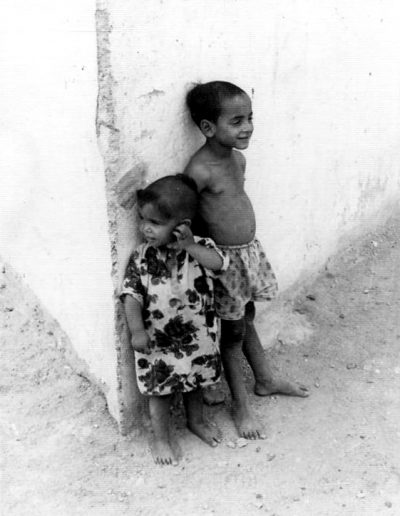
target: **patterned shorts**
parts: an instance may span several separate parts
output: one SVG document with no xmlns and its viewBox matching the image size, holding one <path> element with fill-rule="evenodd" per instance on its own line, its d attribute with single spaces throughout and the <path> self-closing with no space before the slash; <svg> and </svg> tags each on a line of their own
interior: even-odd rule
<svg viewBox="0 0 400 516">
<path fill-rule="evenodd" d="M 275 296 L 278 288 L 276 278 L 268 261 L 265 253 L 259 241 L 255 239 L 248 244 L 236 246 L 229 246 L 217 245 L 220 249 L 229 255 L 230 263 L 228 269 L 217 276 L 214 287 L 216 312 L 221 319 L 226 320 L 237 320 L 243 318 L 245 314 L 245 306 L 250 301 L 259 301 L 272 300 Z"/>
</svg>

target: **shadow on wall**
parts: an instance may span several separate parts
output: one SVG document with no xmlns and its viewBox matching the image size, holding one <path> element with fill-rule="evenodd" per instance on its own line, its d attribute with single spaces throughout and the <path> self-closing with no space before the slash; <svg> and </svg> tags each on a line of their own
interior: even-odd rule
<svg viewBox="0 0 400 516">
<path fill-rule="evenodd" d="M 117 352 L 118 360 L 118 385 L 120 396 L 120 430 L 123 435 L 130 433 L 133 429 L 139 432 L 149 424 L 147 400 L 140 393 L 136 383 L 135 365 L 134 354 L 131 344 L 131 336 L 127 322 L 123 303 L 117 298 L 116 305 L 116 327 L 118 346 Z M 127 214 L 132 211 L 136 202 L 136 191 L 143 186 L 144 179 L 147 174 L 147 170 L 146 166 L 140 164 L 134 166 L 129 170 L 118 180 L 113 189 L 118 205 L 123 208 Z M 116 286 L 118 293 L 120 285 Z M 119 273 L 115 276 L 119 278 Z"/>
<path fill-rule="evenodd" d="M 136 192 L 138 189 L 143 187 L 144 179 L 147 174 L 147 167 L 142 164 L 134 166 L 119 179 L 116 184 L 114 189 L 116 194 L 119 205 L 126 210 L 132 209 L 136 202 Z"/>
<path fill-rule="evenodd" d="M 131 343 L 131 336 L 127 322 L 123 303 L 118 299 L 116 306 L 116 322 L 117 338 L 119 343 L 118 358 L 118 387 L 120 395 L 120 413 L 119 428 L 122 435 L 126 435 L 134 430 L 139 432 L 149 425 L 148 406 L 147 400 L 139 391 L 136 380 L 134 353 Z"/>
</svg>

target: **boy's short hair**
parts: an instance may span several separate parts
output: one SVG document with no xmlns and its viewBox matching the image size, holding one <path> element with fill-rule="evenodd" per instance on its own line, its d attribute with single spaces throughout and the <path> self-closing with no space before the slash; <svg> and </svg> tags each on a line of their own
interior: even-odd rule
<svg viewBox="0 0 400 516">
<path fill-rule="evenodd" d="M 173 218 L 180 219 L 188 218 L 193 219 L 197 211 L 198 205 L 198 192 L 196 184 L 193 179 L 180 173 L 175 175 L 165 176 L 155 181 L 143 189 L 137 190 L 137 201 L 139 208 L 150 203 L 154 205 L 163 217 L 169 220 Z"/>
<path fill-rule="evenodd" d="M 237 86 L 231 83 L 223 81 L 214 81 L 203 84 L 198 84 L 191 89 L 187 94 L 186 98 L 186 102 L 193 120 L 199 127 L 202 120 L 206 119 L 212 122 L 216 122 L 221 113 L 222 100 L 245 94 L 247 93 Z"/>
</svg>

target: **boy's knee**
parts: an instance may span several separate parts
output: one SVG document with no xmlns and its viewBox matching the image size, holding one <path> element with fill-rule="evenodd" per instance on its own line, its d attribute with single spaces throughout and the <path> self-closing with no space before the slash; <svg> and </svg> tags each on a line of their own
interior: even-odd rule
<svg viewBox="0 0 400 516">
<path fill-rule="evenodd" d="M 221 320 L 221 343 L 226 346 L 230 347 L 236 345 L 241 344 L 244 338 L 245 332 L 245 323 L 243 319 L 233 321 L 229 320 Z"/>
<path fill-rule="evenodd" d="M 247 303 L 245 307 L 245 318 L 246 322 L 251 323 L 254 321 L 255 315 L 255 307 L 254 303 L 250 301 L 250 302 Z"/>
</svg>

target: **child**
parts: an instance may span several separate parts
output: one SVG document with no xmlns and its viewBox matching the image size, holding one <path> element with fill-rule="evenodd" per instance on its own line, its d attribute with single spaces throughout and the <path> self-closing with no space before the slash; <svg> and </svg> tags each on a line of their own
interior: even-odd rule
<svg viewBox="0 0 400 516">
<path fill-rule="evenodd" d="M 203 413 L 202 389 L 219 381 L 221 370 L 217 333 L 217 320 L 214 314 L 212 272 L 227 268 L 228 260 L 210 239 L 194 237 L 190 229 L 191 221 L 197 210 L 198 196 L 195 183 L 189 178 L 181 174 L 161 178 L 137 193 L 137 201 L 141 232 L 145 240 L 132 255 L 128 264 L 121 294 L 124 304 L 135 353 L 136 371 L 139 390 L 149 397 L 150 418 L 154 437 L 151 448 L 155 463 L 177 465 L 180 454 L 179 447 L 169 428 L 170 399 L 173 393 L 182 392 L 186 411 L 188 428 L 212 447 L 222 440 L 219 429 L 205 421 Z"/>
<path fill-rule="evenodd" d="M 274 378 L 265 358 L 264 353 L 253 323 L 255 314 L 254 301 L 272 300 L 277 290 L 277 282 L 262 247 L 256 237 L 256 222 L 252 205 L 244 189 L 246 159 L 240 151 L 247 148 L 253 132 L 252 107 L 250 98 L 242 89 L 230 83 L 219 81 L 196 85 L 187 95 L 187 102 L 192 118 L 206 138 L 204 145 L 193 155 L 184 172 L 196 182 L 200 195 L 199 216 L 206 234 L 214 240 L 220 249 L 228 253 L 230 260 L 229 268 L 215 281 L 215 298 L 217 314 L 221 319 L 221 355 L 226 378 L 232 394 L 234 420 L 240 436 L 250 439 L 265 438 L 265 432 L 261 423 L 257 421 L 251 409 L 246 391 L 241 364 L 242 349 L 255 377 L 255 394 L 262 396 L 278 393 L 304 397 L 309 395 L 305 387 Z"/>
</svg>

